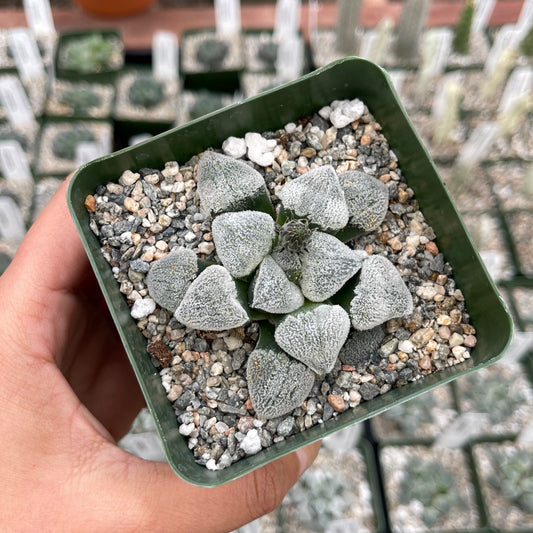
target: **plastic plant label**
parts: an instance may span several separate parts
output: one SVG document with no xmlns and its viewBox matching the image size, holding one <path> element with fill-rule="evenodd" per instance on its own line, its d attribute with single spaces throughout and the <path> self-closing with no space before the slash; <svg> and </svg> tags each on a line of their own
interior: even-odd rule
<svg viewBox="0 0 533 533">
<path fill-rule="evenodd" d="M 241 32 L 240 0 L 215 0 L 215 7 L 216 29 L 217 33 L 222 34 L 233 34 Z"/>
<path fill-rule="evenodd" d="M 463 73 L 460 70 L 446 75 L 437 88 L 433 101 L 431 114 L 434 119 L 441 117 L 447 112 L 448 96 L 450 89 L 454 86 L 461 87 L 463 83 L 464 77 Z"/>
<path fill-rule="evenodd" d="M 24 238 L 26 231 L 22 215 L 19 208 L 12 197 L 0 196 L 0 241 L 20 242 Z"/>
<path fill-rule="evenodd" d="M 175 33 L 167 31 L 157 31 L 153 34 L 152 45 L 152 66 L 154 78 L 161 80 L 168 80 L 172 81 L 177 80 L 179 75 L 178 68 L 178 39 Z"/>
<path fill-rule="evenodd" d="M 533 0 L 524 0 L 516 26 L 521 38 L 523 38 L 531 26 L 533 18 Z"/>
<path fill-rule="evenodd" d="M 465 445 L 471 438 L 479 433 L 482 426 L 488 422 L 488 414 L 484 413 L 467 412 L 460 415 L 452 422 L 446 428 L 435 440 L 433 446 L 436 448 L 459 448 Z"/>
<path fill-rule="evenodd" d="M 320 7 L 319 6 L 318 0 L 308 0 L 308 32 L 310 37 L 310 41 L 314 42 L 317 37 L 318 23 L 318 16 Z"/>
<path fill-rule="evenodd" d="M 513 50 L 516 49 L 520 41 L 520 33 L 514 25 L 506 25 L 500 29 L 492 46 L 487 57 L 484 68 L 484 73 L 487 75 L 492 73 L 496 67 L 501 56 L 504 51 L 509 49 Z"/>
<path fill-rule="evenodd" d="M 533 68 L 529 67 L 519 67 L 513 71 L 508 80 L 499 104 L 498 112 L 503 113 L 510 110 L 517 100 L 528 95 L 531 91 L 533 87 Z"/>
<path fill-rule="evenodd" d="M 460 166 L 472 167 L 481 161 L 488 153 L 498 133 L 498 125 L 495 123 L 487 122 L 483 122 L 478 124 L 467 141 L 463 146 L 457 158 L 457 164 Z"/>
<path fill-rule="evenodd" d="M 9 122 L 14 126 L 35 123 L 35 117 L 27 96 L 19 79 L 13 76 L 0 77 L 0 102 L 4 108 Z"/>
<path fill-rule="evenodd" d="M 23 5 L 28 25 L 35 36 L 47 36 L 56 34 L 51 8 L 49 0 L 23 0 Z"/>
<path fill-rule="evenodd" d="M 3 141 L 0 141 L 0 167 L 3 177 L 9 182 L 27 182 L 33 180 L 31 173 L 26 154 L 24 152 L 19 142 L 14 140 L 7 140 Z"/>
<path fill-rule="evenodd" d="M 433 52 L 429 60 L 428 69 L 432 76 L 437 76 L 442 74 L 446 67 L 451 50 L 453 38 L 453 31 L 448 28 L 437 28 L 439 29 L 434 29 L 429 32 L 432 35 L 428 36 L 431 43 L 430 46 L 434 47 Z"/>
<path fill-rule="evenodd" d="M 480 33 L 486 29 L 491 15 L 493 11 L 496 0 L 476 0 L 472 22 L 472 33 Z"/>
<path fill-rule="evenodd" d="M 286 37 L 279 42 L 279 46 L 276 64 L 276 75 L 279 82 L 284 82 L 292 80 L 298 77 L 301 73 L 303 69 L 304 51 L 304 47 L 302 39 L 297 35 Z"/>
<path fill-rule="evenodd" d="M 298 34 L 300 23 L 301 0 L 277 0 L 276 9 L 274 33 L 275 38 L 280 40 L 280 42 L 287 38 Z"/>
<path fill-rule="evenodd" d="M 20 77 L 25 81 L 29 81 L 41 78 L 45 76 L 45 71 L 44 67 L 35 38 L 27 28 L 13 28 L 8 31 L 8 41 L 10 48 L 13 52 L 15 61 Z"/>
<path fill-rule="evenodd" d="M 88 162 L 98 158 L 106 154 L 101 143 L 93 142 L 82 142 L 77 145 L 76 149 L 76 153 L 75 160 L 78 167 Z"/>
</svg>

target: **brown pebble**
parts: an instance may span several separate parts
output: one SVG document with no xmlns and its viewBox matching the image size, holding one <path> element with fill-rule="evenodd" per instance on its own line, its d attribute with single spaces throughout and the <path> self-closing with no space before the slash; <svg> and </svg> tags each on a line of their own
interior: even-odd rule
<svg viewBox="0 0 533 533">
<path fill-rule="evenodd" d="M 430 241 L 426 243 L 425 248 L 428 251 L 433 255 L 437 255 L 439 252 L 439 250 L 437 246 L 434 241 Z"/>
<path fill-rule="evenodd" d="M 332 394 L 328 396 L 328 403 L 332 406 L 335 411 L 340 412 L 344 411 L 345 407 L 345 402 L 342 396 L 340 395 L 334 395 Z"/>
<path fill-rule="evenodd" d="M 370 135 L 363 134 L 361 138 L 361 144 L 367 146 L 371 144 L 371 139 Z"/>
<path fill-rule="evenodd" d="M 369 244 L 365 246 L 365 251 L 368 255 L 372 255 L 373 251 L 373 248 L 371 244 Z"/>
<path fill-rule="evenodd" d="M 393 251 L 400 251 L 403 247 L 402 243 L 398 237 L 393 237 L 387 241 L 388 245 L 392 248 Z"/>
<path fill-rule="evenodd" d="M 90 212 L 95 212 L 97 204 L 96 205 L 96 200 L 93 195 L 88 195 L 85 199 L 85 200 L 84 204 L 86 209 Z"/>
<path fill-rule="evenodd" d="M 165 343 L 161 341 L 156 341 L 151 343 L 147 346 L 147 350 L 150 355 L 158 360 L 163 367 L 167 367 L 171 364 L 173 357 L 172 353 Z"/>
<path fill-rule="evenodd" d="M 343 365 L 342 368 L 343 371 L 349 371 L 347 372 L 355 371 L 355 367 L 354 367 L 350 365 Z"/>
<path fill-rule="evenodd" d="M 247 410 L 252 410 L 253 408 L 252 402 L 250 396 L 246 401 L 244 405 Z"/>
<path fill-rule="evenodd" d="M 387 183 L 389 182 L 391 178 L 390 174 L 386 173 L 388 174 L 384 174 L 379 177 L 379 180 L 383 182 L 383 183 Z"/>
<path fill-rule="evenodd" d="M 400 203 L 405 204 L 409 199 L 409 193 L 407 192 L 403 189 L 398 189 L 398 199 Z"/>
<path fill-rule="evenodd" d="M 439 337 L 445 340 L 449 339 L 451 332 L 448 326 L 440 326 L 438 330 Z"/>
<path fill-rule="evenodd" d="M 431 366 L 432 366 L 430 357 L 426 355 L 421 358 L 419 362 L 419 367 L 424 370 L 431 370 Z"/>
<path fill-rule="evenodd" d="M 301 151 L 300 155 L 305 157 L 309 159 L 315 156 L 316 154 L 316 150 L 311 147 L 307 147 Z"/>
<path fill-rule="evenodd" d="M 434 331 L 429 328 L 422 328 L 413 334 L 409 339 L 413 344 L 417 348 L 421 348 L 427 344 L 434 336 Z"/>
</svg>

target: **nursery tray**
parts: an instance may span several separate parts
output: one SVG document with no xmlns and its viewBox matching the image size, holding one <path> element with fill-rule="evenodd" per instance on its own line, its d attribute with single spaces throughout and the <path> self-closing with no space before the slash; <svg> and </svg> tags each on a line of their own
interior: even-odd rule
<svg viewBox="0 0 533 533">
<path fill-rule="evenodd" d="M 427 151 L 413 128 L 386 72 L 374 63 L 360 58 L 344 58 L 294 81 L 237 104 L 232 105 L 131 147 L 93 161 L 80 168 L 71 180 L 68 192 L 69 207 L 155 422 L 170 465 L 178 475 L 188 482 L 202 486 L 216 486 L 235 479 L 269 462 L 348 426 L 376 415 L 393 406 L 494 362 L 503 354 L 512 337 L 512 322 L 510 314 L 483 265 L 459 215 Z M 185 438 L 178 433 L 178 422 L 171 403 L 167 398 L 159 375 L 146 351 L 147 342 L 130 315 L 130 309 L 100 250 L 100 243 L 89 227 L 89 215 L 84 206 L 86 195 L 93 194 L 97 186 L 118 179 L 125 169 L 135 170 L 143 167 L 162 168 L 166 161 L 175 160 L 182 164 L 208 147 L 219 147 L 228 136 L 242 137 L 249 131 L 259 132 L 278 129 L 287 123 L 312 113 L 336 99 L 355 99 L 363 100 L 382 127 L 409 185 L 414 191 L 424 215 L 436 233 L 438 247 L 452 266 L 457 285 L 463 292 L 471 321 L 477 332 L 477 344 L 468 360 L 391 391 L 341 414 L 336 418 L 311 428 L 222 470 L 212 471 L 196 463 Z"/>
</svg>

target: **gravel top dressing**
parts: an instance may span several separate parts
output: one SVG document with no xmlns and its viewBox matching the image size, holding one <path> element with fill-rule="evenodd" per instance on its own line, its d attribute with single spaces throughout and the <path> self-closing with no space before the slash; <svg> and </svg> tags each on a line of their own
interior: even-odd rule
<svg viewBox="0 0 533 533">
<path fill-rule="evenodd" d="M 376 120 L 360 100 L 338 101 L 276 131 L 247 133 L 244 139 L 232 138 L 182 164 L 169 160 L 162 169 L 130 169 L 86 198 L 91 227 L 147 342 L 147 356 L 160 371 L 162 384 L 196 461 L 212 470 L 223 469 L 233 463 L 400 386 L 469 358 L 476 339 L 461 291 L 454 282 L 452 269 L 438 249 L 435 237 Z M 232 188 L 233 180 L 209 183 L 213 169 L 228 173 L 235 171 L 242 186 Z M 261 196 L 263 190 L 275 210 L 248 206 Z M 271 344 L 263 345 L 263 330 L 274 330 Z M 349 233 L 355 223 L 360 231 Z"/>
</svg>

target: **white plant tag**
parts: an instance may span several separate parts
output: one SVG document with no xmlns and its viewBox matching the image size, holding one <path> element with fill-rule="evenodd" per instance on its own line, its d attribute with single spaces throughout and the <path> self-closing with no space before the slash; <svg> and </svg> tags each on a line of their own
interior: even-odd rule
<svg viewBox="0 0 533 533">
<path fill-rule="evenodd" d="M 274 34 L 275 38 L 281 41 L 288 37 L 291 37 L 297 35 L 300 25 L 301 0 L 277 0 L 276 7 Z"/>
<path fill-rule="evenodd" d="M 517 438 L 515 442 L 516 442 L 517 446 L 522 447 L 520 446 L 528 447 L 533 445 L 533 419 L 531 419 L 522 429 Z"/>
<path fill-rule="evenodd" d="M 9 122 L 14 126 L 29 124 L 35 124 L 35 117 L 27 96 L 19 79 L 13 76 L 0 77 L 0 101 L 6 113 Z"/>
<path fill-rule="evenodd" d="M 175 33 L 167 31 L 157 31 L 153 34 L 152 45 L 152 69 L 154 78 L 161 80 L 167 80 L 172 81 L 177 80 L 179 75 L 178 68 L 178 39 Z"/>
<path fill-rule="evenodd" d="M 80 142 L 76 147 L 76 153 L 75 160 L 77 166 L 80 166 L 91 161 L 100 157 L 105 154 L 101 143 L 95 142 Z"/>
<path fill-rule="evenodd" d="M 468 140 L 463 146 L 457 158 L 457 166 L 463 166 L 470 167 L 474 166 L 482 160 L 488 153 L 498 133 L 498 125 L 495 123 L 487 122 L 483 122 L 478 124 L 470 136 Z"/>
<path fill-rule="evenodd" d="M 42 78 L 46 75 L 42 59 L 35 38 L 27 28 L 13 28 L 8 31 L 8 41 L 10 48 L 13 52 L 15 61 L 20 77 L 25 81 L 29 81 Z"/>
<path fill-rule="evenodd" d="M 474 436 L 478 434 L 482 426 L 488 422 L 488 413 L 478 413 L 468 412 L 460 415 L 451 422 L 446 428 L 435 440 L 433 446 L 436 448 L 458 448 L 463 446 Z"/>
<path fill-rule="evenodd" d="M 397 70 L 393 71 L 388 71 L 389 76 L 397 93 L 400 95 L 402 94 L 403 87 L 406 77 L 406 72 L 403 70 Z"/>
<path fill-rule="evenodd" d="M 232 34 L 239 33 L 241 29 L 240 0 L 215 0 L 215 7 L 216 29 L 217 33 L 222 34 Z"/>
<path fill-rule="evenodd" d="M 446 67 L 451 50 L 453 38 L 453 31 L 448 28 L 431 29 L 428 33 L 431 33 L 431 38 L 434 39 L 433 44 L 435 48 L 434 54 L 431 59 L 431 63 L 428 67 L 432 76 L 437 76 L 442 74 Z"/>
<path fill-rule="evenodd" d="M 372 29 L 366 31 L 364 35 L 364 39 L 362 39 L 359 51 L 359 56 L 365 59 L 371 59 L 372 50 L 377 36 L 376 30 Z"/>
<path fill-rule="evenodd" d="M 309 40 L 313 43 L 317 37 L 318 26 L 319 6 L 318 0 L 308 0 L 308 26 Z"/>
<path fill-rule="evenodd" d="M 524 332 L 514 331 L 514 337 L 509 347 L 502 358 L 502 363 L 506 364 L 519 363 L 526 354 L 533 346 L 533 332 Z"/>
<path fill-rule="evenodd" d="M 446 75 L 438 86 L 433 100 L 432 109 L 432 119 L 437 120 L 447 112 L 448 96 L 450 89 L 454 86 L 461 87 L 464 79 L 463 73 L 460 70 Z"/>
<path fill-rule="evenodd" d="M 19 142 L 14 140 L 6 140 L 4 141 L 0 141 L 0 168 L 2 172 L 2 176 L 9 182 L 25 182 L 32 181 L 32 177 L 26 154 L 24 152 Z"/>
<path fill-rule="evenodd" d="M 472 33 L 478 33 L 482 32 L 486 29 L 491 15 L 493 11 L 496 0 L 475 0 L 475 5 L 473 17 L 472 22 Z"/>
<path fill-rule="evenodd" d="M 56 34 L 51 8 L 49 0 L 23 0 L 23 5 L 28 25 L 35 36 L 47 36 Z"/>
<path fill-rule="evenodd" d="M 510 110 L 518 99 L 531 93 L 533 86 L 533 67 L 521 67 L 514 70 L 508 80 L 502 96 L 500 102 L 498 111 L 500 114 Z"/>
<path fill-rule="evenodd" d="M 343 453 L 353 450 L 359 441 L 363 430 L 363 424 L 359 423 L 344 429 L 324 438 L 323 444 L 326 449 Z"/>
<path fill-rule="evenodd" d="M 26 231 L 22 215 L 19 208 L 12 197 L 0 196 L 0 240 L 5 241 L 20 242 L 24 238 Z"/>
<path fill-rule="evenodd" d="M 533 18 L 533 0 L 524 0 L 516 26 L 518 31 L 520 35 L 520 40 L 524 37 L 532 24 Z"/>
<path fill-rule="evenodd" d="M 492 73 L 497 65 L 502 53 L 508 49 L 515 50 L 520 42 L 520 34 L 514 25 L 506 25 L 500 29 L 492 46 L 487 57 L 484 68 L 484 72 L 487 76 Z"/>
<path fill-rule="evenodd" d="M 299 76 L 303 70 L 304 50 L 304 45 L 303 40 L 296 35 L 290 37 L 286 37 L 279 42 L 276 64 L 276 75 L 279 82 L 284 82 L 292 80 Z"/>
</svg>

